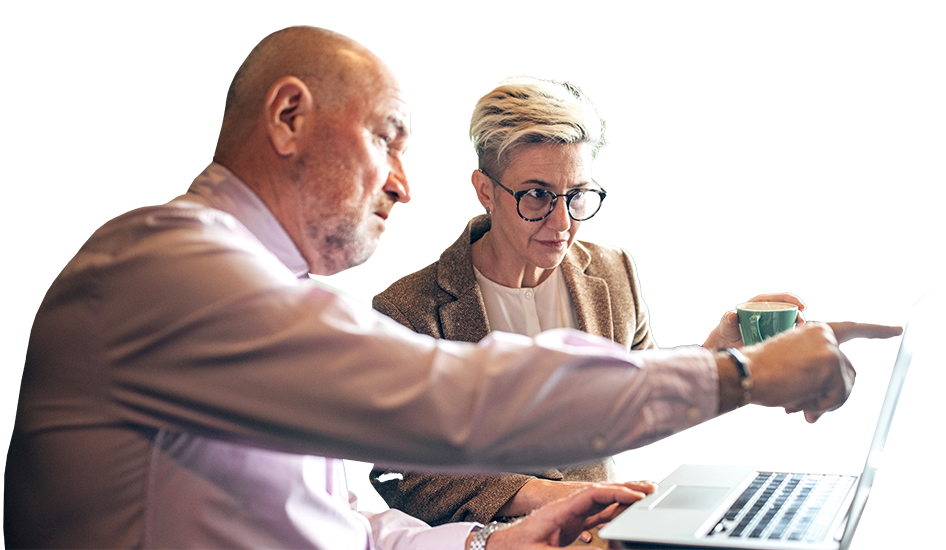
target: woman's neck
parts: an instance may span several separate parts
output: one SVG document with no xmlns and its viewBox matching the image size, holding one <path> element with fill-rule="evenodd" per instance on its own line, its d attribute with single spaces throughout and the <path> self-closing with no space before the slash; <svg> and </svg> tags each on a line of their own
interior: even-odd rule
<svg viewBox="0 0 946 550">
<path fill-rule="evenodd" d="M 471 250 L 473 264 L 480 273 L 488 279 L 500 285 L 510 288 L 533 288 L 545 281 L 553 273 L 555 268 L 545 269 L 523 264 L 510 264 L 508 258 L 498 253 L 491 232 L 487 231 L 481 238 L 471 244 Z"/>
</svg>

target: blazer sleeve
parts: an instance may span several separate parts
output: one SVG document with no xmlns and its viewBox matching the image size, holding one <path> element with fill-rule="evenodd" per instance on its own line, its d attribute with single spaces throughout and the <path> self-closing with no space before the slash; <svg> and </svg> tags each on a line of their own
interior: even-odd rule
<svg viewBox="0 0 946 550">
<path fill-rule="evenodd" d="M 624 265 L 630 287 L 632 298 L 634 302 L 634 308 L 636 315 L 636 320 L 633 340 L 631 344 L 631 349 L 636 350 L 652 349 L 658 347 L 652 333 L 649 318 L 649 313 L 646 305 L 642 297 L 640 282 L 634 262 L 632 258 L 627 251 L 622 250 Z"/>
<path fill-rule="evenodd" d="M 391 508 L 395 508 L 435 526 L 450 522 L 473 522 L 486 523 L 493 520 L 500 508 L 520 490 L 522 486 L 536 477 L 527 475 L 508 473 L 493 475 L 449 475 L 401 472 L 390 470 L 373 469 L 370 475 L 371 483 Z"/>
<path fill-rule="evenodd" d="M 379 294 L 374 297 L 372 301 L 372 307 L 379 312 L 394 320 L 408 328 L 416 331 L 405 314 L 390 300 L 383 295 Z"/>
</svg>

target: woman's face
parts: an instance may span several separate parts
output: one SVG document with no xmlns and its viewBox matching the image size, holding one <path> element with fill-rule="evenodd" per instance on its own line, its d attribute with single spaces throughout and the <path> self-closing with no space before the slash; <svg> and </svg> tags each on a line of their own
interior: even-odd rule
<svg viewBox="0 0 946 550">
<path fill-rule="evenodd" d="M 494 249 L 494 260 L 502 263 L 499 267 L 506 274 L 525 270 L 524 280 L 529 281 L 534 275 L 538 282 L 546 278 L 539 272 L 553 269 L 559 265 L 576 237 L 580 222 L 573 221 L 568 214 L 565 197 L 559 197 L 552 212 L 542 220 L 533 222 L 524 220 L 517 212 L 517 202 L 514 197 L 479 172 L 475 172 L 474 182 L 481 202 L 492 214 L 491 245 Z M 597 187 L 592 181 L 592 150 L 590 144 L 536 144 L 522 147 L 516 151 L 501 174 L 489 174 L 514 192 L 541 187 L 558 195 L 573 189 L 593 189 Z"/>
</svg>

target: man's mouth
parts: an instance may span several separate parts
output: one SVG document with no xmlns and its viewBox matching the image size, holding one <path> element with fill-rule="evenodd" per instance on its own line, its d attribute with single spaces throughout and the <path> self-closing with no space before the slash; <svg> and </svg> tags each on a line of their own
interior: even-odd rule
<svg viewBox="0 0 946 550">
<path fill-rule="evenodd" d="M 375 199 L 373 205 L 374 209 L 373 213 L 385 222 L 389 217 L 391 212 L 396 202 L 392 200 L 388 197 L 383 195 Z"/>
</svg>

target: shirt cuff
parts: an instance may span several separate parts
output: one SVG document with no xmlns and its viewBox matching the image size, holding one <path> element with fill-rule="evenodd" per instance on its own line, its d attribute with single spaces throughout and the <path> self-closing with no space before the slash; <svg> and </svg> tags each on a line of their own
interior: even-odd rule
<svg viewBox="0 0 946 550">
<path fill-rule="evenodd" d="M 420 520 L 395 509 L 390 509 L 377 514 L 363 513 L 369 519 L 376 550 L 465 550 L 467 537 L 473 530 L 482 528 L 482 524 L 469 522 L 448 523 L 440 526 L 432 527 Z"/>
</svg>

